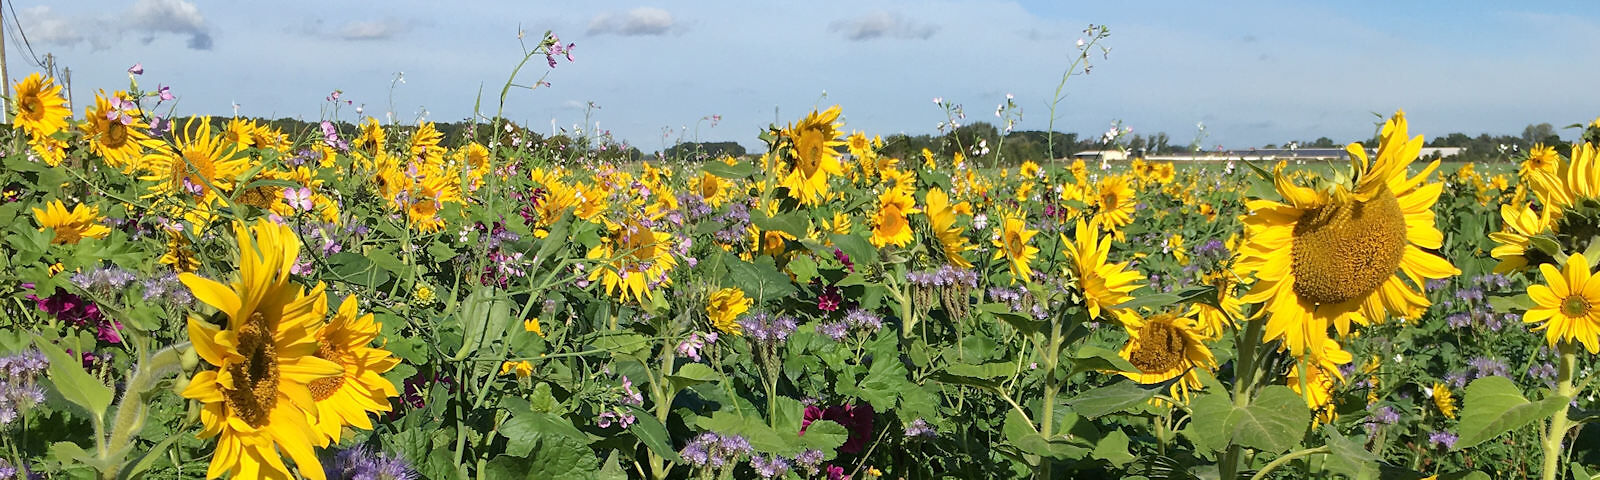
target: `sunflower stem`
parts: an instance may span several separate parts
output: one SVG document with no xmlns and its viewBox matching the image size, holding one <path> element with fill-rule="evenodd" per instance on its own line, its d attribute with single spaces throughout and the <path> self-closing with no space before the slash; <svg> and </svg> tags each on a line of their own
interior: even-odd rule
<svg viewBox="0 0 1600 480">
<path fill-rule="evenodd" d="M 1576 368 L 1576 345 L 1570 340 L 1562 342 L 1559 346 L 1561 356 L 1555 394 L 1559 397 L 1567 399 L 1551 418 L 1548 434 L 1544 438 L 1542 480 L 1553 480 L 1559 478 L 1561 454 L 1564 440 L 1568 431 L 1572 426 L 1568 418 L 1568 413 L 1571 404 L 1570 399 L 1578 392 L 1574 385 L 1574 375 Z"/>
<path fill-rule="evenodd" d="M 1257 376 L 1256 372 L 1259 346 L 1265 321 L 1264 317 L 1246 320 L 1245 329 L 1236 336 L 1235 382 L 1233 386 L 1233 401 L 1236 408 L 1243 408 L 1249 404 L 1250 394 Z M 1230 443 L 1220 465 L 1222 478 L 1228 480 L 1236 479 L 1240 468 L 1239 462 L 1242 450 L 1240 446 Z"/>
</svg>

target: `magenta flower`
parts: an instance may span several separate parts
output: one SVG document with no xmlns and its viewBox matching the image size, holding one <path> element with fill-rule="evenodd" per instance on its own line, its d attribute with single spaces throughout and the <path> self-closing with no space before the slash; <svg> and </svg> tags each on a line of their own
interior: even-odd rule
<svg viewBox="0 0 1600 480">
<path fill-rule="evenodd" d="M 283 195 L 290 206 L 299 210 L 306 211 L 310 211 L 313 207 L 312 194 L 309 188 L 303 187 L 296 189 L 285 189 Z"/>
<path fill-rule="evenodd" d="M 144 71 L 142 63 L 137 63 L 128 69 L 128 73 L 135 75 L 142 75 Z"/>
</svg>

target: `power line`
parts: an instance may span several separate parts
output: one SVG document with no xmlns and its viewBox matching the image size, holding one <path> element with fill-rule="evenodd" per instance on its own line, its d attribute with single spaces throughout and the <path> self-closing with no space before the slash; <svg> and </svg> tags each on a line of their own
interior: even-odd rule
<svg viewBox="0 0 1600 480">
<path fill-rule="evenodd" d="M 34 64 L 41 68 L 45 68 L 44 62 L 39 59 L 32 48 L 23 30 L 18 16 L 14 8 L 14 2 L 6 3 L 6 6 L 10 11 L 11 15 L 10 19 L 16 27 L 14 31 L 16 35 L 20 35 L 22 42 L 26 48 Z"/>
</svg>

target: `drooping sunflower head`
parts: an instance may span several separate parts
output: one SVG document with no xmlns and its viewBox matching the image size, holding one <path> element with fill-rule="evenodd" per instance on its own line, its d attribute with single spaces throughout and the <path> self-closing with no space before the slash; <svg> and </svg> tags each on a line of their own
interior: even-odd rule
<svg viewBox="0 0 1600 480">
<path fill-rule="evenodd" d="M 36 220 L 40 224 L 39 231 L 51 230 L 55 233 L 51 243 L 58 244 L 76 244 L 83 238 L 103 238 L 110 233 L 110 229 L 102 224 L 98 208 L 81 204 L 75 206 L 69 212 L 61 200 L 51 200 L 43 210 L 36 208 L 32 209 Z"/>
<path fill-rule="evenodd" d="M 1133 312 L 1124 312 L 1118 317 L 1130 338 L 1118 354 L 1138 370 L 1118 373 L 1140 384 L 1158 384 L 1183 375 L 1184 379 L 1172 386 L 1175 398 L 1186 399 L 1189 389 L 1201 387 L 1196 369 L 1210 371 L 1216 367 L 1216 359 L 1197 331 L 1197 326 L 1192 318 L 1171 312 L 1161 313 L 1145 317 Z"/>
<path fill-rule="evenodd" d="M 727 287 L 716 291 L 711 296 L 706 307 L 706 312 L 713 326 L 722 332 L 735 335 L 742 335 L 743 331 L 742 327 L 737 321 L 738 317 L 748 311 L 753 303 L 752 299 L 746 297 L 742 289 L 731 287 Z"/>
<path fill-rule="evenodd" d="M 14 94 L 13 98 L 15 115 L 13 122 L 32 137 L 45 137 L 67 128 L 67 118 L 71 113 L 61 95 L 62 86 L 56 84 L 53 78 L 47 78 L 36 72 L 26 77 L 20 82 L 14 85 Z"/>
<path fill-rule="evenodd" d="M 1097 318 L 1103 310 L 1110 310 L 1131 299 L 1130 292 L 1140 287 L 1139 283 L 1144 277 L 1139 271 L 1127 269 L 1127 262 L 1109 263 L 1110 238 L 1102 238 L 1097 227 L 1080 219 L 1077 223 L 1073 238 L 1068 238 L 1063 234 L 1061 240 L 1068 255 L 1072 259 L 1071 267 L 1091 318 Z"/>
<path fill-rule="evenodd" d="M 960 227 L 956 225 L 957 218 L 955 208 L 950 204 L 948 196 L 942 189 L 935 188 L 928 191 L 926 198 L 928 219 L 939 243 L 940 249 L 947 262 L 952 265 L 963 268 L 970 268 L 974 265 L 963 256 L 965 252 L 972 250 L 976 247 L 969 244 Z"/>
<path fill-rule="evenodd" d="M 426 167 L 435 168 L 442 163 L 445 151 L 440 144 L 443 138 L 442 133 L 438 131 L 434 123 L 430 121 L 422 123 L 410 137 L 407 151 L 411 160 L 422 162 Z"/>
<path fill-rule="evenodd" d="M 384 149 L 386 140 L 386 134 L 383 128 L 374 117 L 368 116 L 361 124 L 359 133 L 352 145 L 355 148 L 365 150 L 371 153 L 375 153 Z"/>
<path fill-rule="evenodd" d="M 1443 184 L 1426 182 L 1439 163 L 1434 162 L 1412 177 L 1407 168 L 1419 151 L 1422 137 L 1408 138 L 1404 115 L 1398 112 L 1383 128 L 1376 160 L 1370 160 L 1364 147 L 1354 143 L 1346 149 L 1354 168 L 1353 184 L 1330 184 L 1315 188 L 1298 185 L 1280 163 L 1273 180 L 1284 201 L 1252 200 L 1246 204 L 1252 213 L 1245 218 L 1247 243 L 1240 248 L 1238 268 L 1242 275 L 1255 275 L 1256 282 L 1243 301 L 1269 303 L 1260 313 L 1271 316 L 1266 327 L 1268 339 L 1284 338 L 1293 355 L 1317 354 L 1314 347 L 1327 337 L 1326 327 L 1333 325 L 1341 335 L 1349 332 L 1349 324 L 1383 320 L 1389 316 L 1416 318 L 1430 303 L 1418 290 L 1425 279 L 1445 278 L 1460 272 L 1447 261 L 1429 251 L 1441 247 L 1443 235 L 1435 226 L 1432 207 L 1442 191 Z"/>
</svg>

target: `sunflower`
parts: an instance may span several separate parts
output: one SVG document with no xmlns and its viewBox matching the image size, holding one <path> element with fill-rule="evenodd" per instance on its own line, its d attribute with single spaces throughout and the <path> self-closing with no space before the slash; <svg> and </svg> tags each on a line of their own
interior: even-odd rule
<svg viewBox="0 0 1600 480">
<path fill-rule="evenodd" d="M 188 238 L 184 236 L 181 229 L 171 228 L 163 228 L 168 236 L 166 252 L 158 259 L 158 263 L 171 266 L 178 272 L 182 273 L 193 272 L 198 269 L 200 263 L 195 254 Z"/>
<path fill-rule="evenodd" d="M 960 227 L 955 225 L 956 219 L 956 213 L 949 201 L 948 195 L 941 189 L 930 189 L 926 196 L 927 213 L 931 226 L 938 240 L 945 259 L 952 265 L 964 268 L 970 268 L 974 265 L 964 257 L 962 253 L 975 249 L 973 245 L 969 244 Z"/>
<path fill-rule="evenodd" d="M 61 94 L 62 87 L 55 84 L 54 79 L 44 77 L 35 71 L 14 86 L 15 93 L 13 97 L 15 115 L 13 123 L 34 138 L 46 137 L 67 128 L 67 118 L 71 112 Z"/>
<path fill-rule="evenodd" d="M 203 438 L 219 438 L 206 477 L 215 478 L 228 471 L 233 478 L 293 478 L 279 452 L 293 459 L 301 476 L 319 480 L 326 477 L 312 447 L 329 443 L 313 427 L 318 421 L 318 408 L 310 385 L 322 379 L 338 376 L 346 370 L 337 363 L 317 357 L 317 333 L 323 320 L 315 314 L 326 309 L 325 293 L 321 284 L 308 292 L 290 282 L 290 270 L 296 263 L 300 245 L 290 228 L 262 220 L 247 229 L 242 223 L 234 225 L 239 249 L 239 278 L 230 286 L 185 272 L 179 278 L 200 301 L 217 308 L 227 324 L 215 327 L 196 316 L 189 319 L 188 334 L 198 356 L 217 369 L 197 372 L 181 395 L 202 403 Z"/>
<path fill-rule="evenodd" d="M 424 122 L 410 137 L 407 151 L 412 161 L 422 161 L 423 166 L 431 169 L 442 164 L 445 151 L 440 145 L 442 134 L 438 131 L 433 122 Z"/>
<path fill-rule="evenodd" d="M 872 140 L 866 137 L 865 133 L 857 131 L 853 133 L 847 138 L 846 143 L 847 148 L 851 155 L 859 159 L 865 159 L 873 155 L 872 144 Z"/>
<path fill-rule="evenodd" d="M 355 139 L 352 145 L 354 148 L 361 149 L 374 153 L 384 150 L 386 139 L 386 135 L 383 128 L 374 117 L 369 116 L 361 123 L 359 135 Z"/>
<path fill-rule="evenodd" d="M 384 349 L 370 347 L 382 327 L 370 314 L 358 315 L 356 298 L 348 295 L 328 323 L 319 330 L 316 337 L 318 347 L 314 355 L 318 358 L 340 364 L 344 374 L 310 381 L 308 387 L 316 403 L 317 419 L 314 427 L 327 441 L 337 443 L 344 425 L 367 430 L 373 429 L 368 413 L 391 411 L 388 398 L 399 394 L 393 383 L 380 376 L 401 362 Z"/>
<path fill-rule="evenodd" d="M 1122 228 L 1132 223 L 1135 206 L 1134 197 L 1134 190 L 1130 187 L 1128 179 L 1125 175 L 1112 175 L 1102 178 L 1098 183 L 1096 195 L 1094 199 L 1098 209 L 1095 216 L 1097 224 L 1106 231 L 1113 233 L 1118 240 L 1124 239 Z"/>
<path fill-rule="evenodd" d="M 653 289 L 659 286 L 668 286 L 672 283 L 668 273 L 676 266 L 677 260 L 672 256 L 671 233 L 656 232 L 633 218 L 621 223 L 606 222 L 611 234 L 590 250 L 586 258 L 603 260 L 603 267 L 593 269 L 588 277 L 590 281 L 601 280 L 608 294 L 617 294 L 623 300 L 653 298 Z"/>
<path fill-rule="evenodd" d="M 743 331 L 742 326 L 737 322 L 737 318 L 748 310 L 753 303 L 752 299 L 746 297 L 742 289 L 729 287 L 720 289 L 712 294 L 706 307 L 706 312 L 714 327 L 723 332 L 735 335 L 742 335 Z"/>
<path fill-rule="evenodd" d="M 146 196 L 171 195 L 186 192 L 202 199 L 213 198 L 219 194 L 216 190 L 227 192 L 232 190 L 235 177 L 249 169 L 248 160 L 237 154 L 236 147 L 226 144 L 222 138 L 212 134 L 209 117 L 191 117 L 185 125 L 184 132 L 174 146 L 164 146 L 146 155 L 143 161 L 143 168 L 147 174 L 139 179 L 158 182 L 149 187 L 150 194 Z"/>
<path fill-rule="evenodd" d="M 1119 352 L 1119 356 L 1131 363 L 1138 371 L 1118 373 L 1140 384 L 1157 384 L 1182 376 L 1171 388 L 1174 398 L 1186 401 L 1190 390 L 1201 388 L 1198 371 L 1212 371 L 1217 365 L 1215 358 L 1198 331 L 1198 326 L 1192 318 L 1171 313 L 1163 313 L 1144 318 L 1130 311 L 1118 316 L 1129 337 L 1128 341 Z"/>
<path fill-rule="evenodd" d="M 797 124 L 783 130 L 781 135 L 792 140 L 793 147 L 790 151 L 791 167 L 780 184 L 789 189 L 789 196 L 806 205 L 816 205 L 828 192 L 828 180 L 831 175 L 840 175 L 844 174 L 837 147 L 846 143 L 839 140 L 841 123 L 837 121 L 841 109 L 837 105 L 821 113 L 814 111 Z"/>
<path fill-rule="evenodd" d="M 1140 287 L 1137 283 L 1145 277 L 1136 270 L 1127 270 L 1128 263 L 1108 263 L 1110 240 L 1102 237 L 1092 223 L 1088 224 L 1079 219 L 1073 239 L 1068 239 L 1063 233 L 1061 240 L 1071 260 L 1073 270 L 1089 311 L 1090 318 L 1097 318 L 1103 309 L 1112 309 L 1132 298 L 1128 293 Z"/>
<path fill-rule="evenodd" d="M 912 230 L 906 215 L 920 212 L 915 206 L 914 200 L 908 190 L 895 188 L 886 190 L 879 196 L 879 207 L 873 218 L 873 225 L 870 241 L 873 245 L 880 248 L 889 245 L 902 247 L 910 243 L 913 239 Z"/>
<path fill-rule="evenodd" d="M 1284 339 L 1292 355 L 1321 355 L 1316 347 L 1327 337 L 1330 324 L 1342 335 L 1349 331 L 1351 322 L 1383 321 L 1388 315 L 1415 318 L 1431 303 L 1402 279 L 1409 278 L 1414 285 L 1460 273 L 1446 260 L 1423 249 L 1439 249 L 1443 236 L 1435 227 L 1432 209 L 1444 185 L 1426 182 L 1440 163 L 1436 160 L 1416 176 L 1407 177 L 1407 168 L 1416 158 L 1423 142 L 1421 135 L 1408 140 L 1404 114 L 1399 112 L 1383 126 L 1377 160 L 1370 163 L 1365 149 L 1358 143 L 1347 147 L 1355 172 L 1353 189 L 1339 184 L 1322 191 L 1294 184 L 1280 167 L 1276 168 L 1276 186 L 1286 203 L 1258 199 L 1246 203 L 1251 213 L 1244 219 L 1247 243 L 1239 249 L 1238 268 L 1242 275 L 1254 274 L 1256 282 L 1242 300 L 1251 303 L 1268 303 L 1258 314 L 1267 315 L 1266 340 Z"/>
<path fill-rule="evenodd" d="M 52 136 L 42 136 L 38 137 L 31 137 L 28 142 L 30 148 L 35 155 L 48 166 L 53 167 L 60 166 L 65 159 L 66 153 L 67 143 Z"/>
<path fill-rule="evenodd" d="M 1351 354 L 1343 350 L 1337 342 L 1330 338 L 1322 338 L 1322 346 L 1315 355 L 1302 356 L 1291 369 L 1286 379 L 1287 387 L 1300 394 L 1314 414 L 1314 421 L 1318 424 L 1330 423 L 1337 418 L 1333 395 L 1334 389 L 1345 379 L 1338 366 L 1352 362 L 1353 358 Z"/>
<path fill-rule="evenodd" d="M 1453 394 L 1448 385 L 1440 382 L 1435 382 L 1429 392 L 1436 407 L 1443 414 L 1448 418 L 1453 419 L 1457 418 L 1457 403 Z"/>
<path fill-rule="evenodd" d="M 1593 280 L 1589 262 L 1581 252 L 1569 257 L 1562 270 L 1548 263 L 1539 265 L 1547 284 L 1528 286 L 1527 294 L 1538 305 L 1527 311 L 1523 317 L 1525 323 L 1543 323 L 1532 330 L 1544 330 L 1549 345 L 1554 348 L 1559 341 L 1581 342 L 1590 353 L 1600 353 L 1600 307 L 1600 280 Z"/>
<path fill-rule="evenodd" d="M 1218 303 L 1222 308 L 1220 309 L 1208 303 L 1198 302 L 1193 305 L 1197 310 L 1197 319 L 1200 326 L 1200 332 L 1208 339 L 1220 339 L 1227 327 L 1234 326 L 1234 320 L 1242 317 L 1242 307 L 1241 302 L 1236 294 L 1238 284 L 1234 276 L 1228 271 L 1206 274 L 1201 278 L 1204 283 L 1216 287 Z"/>
<path fill-rule="evenodd" d="M 101 219 L 98 208 L 80 204 L 74 206 L 72 210 L 68 211 L 61 200 L 51 200 L 44 210 L 32 208 L 34 215 L 40 226 L 39 231 L 51 230 L 55 233 L 51 243 L 58 244 L 77 244 L 83 237 L 103 238 L 110 233 L 110 229 L 99 223 Z"/>
<path fill-rule="evenodd" d="M 254 134 L 257 128 L 255 121 L 236 117 L 230 119 L 224 124 L 221 135 L 222 138 L 232 143 L 236 144 L 238 149 L 250 148 L 256 145 L 254 143 L 255 138 Z"/>
<path fill-rule="evenodd" d="M 690 189 L 701 197 L 704 203 L 714 208 L 718 208 L 730 198 L 730 182 L 713 174 L 704 172 L 700 175 L 691 179 Z"/>
<path fill-rule="evenodd" d="M 118 108 L 101 92 L 97 93 L 94 107 L 85 110 L 86 120 L 81 124 L 91 152 L 100 156 L 110 166 L 127 171 L 135 169 L 146 148 L 155 148 L 160 146 L 160 142 L 152 140 L 146 133 L 149 127 L 142 120 L 138 109 L 125 106 L 130 102 L 122 99 L 123 92 L 113 93 L 118 102 L 126 102 L 122 108 Z"/>
<path fill-rule="evenodd" d="M 1019 213 L 1011 213 L 1006 215 L 1001 223 L 997 237 L 992 240 L 993 246 L 998 247 L 992 259 L 1008 258 L 1013 284 L 1020 278 L 1026 280 L 1030 278 L 1032 274 L 1030 263 L 1040 250 L 1036 247 L 1029 245 L 1031 239 L 1039 231 L 1027 229 L 1025 221 Z"/>
<path fill-rule="evenodd" d="M 1528 152 L 1526 159 L 1521 163 L 1518 172 L 1520 177 L 1527 178 L 1535 171 L 1541 171 L 1551 173 L 1556 173 L 1561 160 L 1554 148 L 1537 142 Z"/>
<path fill-rule="evenodd" d="M 1524 205 L 1520 209 L 1508 204 L 1501 206 L 1500 211 L 1504 227 L 1502 231 L 1489 233 L 1489 237 L 1499 244 L 1491 252 L 1492 257 L 1501 260 L 1494 268 L 1492 272 L 1503 274 L 1522 269 L 1530 265 L 1530 257 L 1537 259 L 1548 259 L 1548 255 L 1530 247 L 1530 238 L 1546 230 L 1550 224 L 1547 218 Z"/>
<path fill-rule="evenodd" d="M 454 182 L 458 177 L 452 177 L 441 172 L 432 172 L 416 181 L 409 190 L 409 198 L 405 208 L 409 224 L 423 232 L 438 232 L 444 225 L 444 220 L 438 215 L 446 202 L 460 202 L 460 186 Z"/>
</svg>

